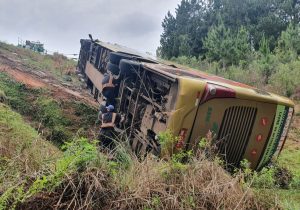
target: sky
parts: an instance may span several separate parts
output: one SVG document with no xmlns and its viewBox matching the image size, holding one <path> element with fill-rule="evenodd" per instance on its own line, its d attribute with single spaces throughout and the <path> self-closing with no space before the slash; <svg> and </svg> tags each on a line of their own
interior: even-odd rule
<svg viewBox="0 0 300 210">
<path fill-rule="evenodd" d="M 66 54 L 72 54 L 79 53 L 81 38 L 88 38 L 88 33 L 92 34 L 94 39 L 98 38 L 99 40 L 107 42 L 116 43 L 135 49 L 141 52 L 149 52 L 155 55 L 155 51 L 159 44 L 160 36 L 162 32 L 161 22 L 169 10 L 174 14 L 180 0 L 0 0 L 0 40 L 14 44 L 18 44 L 18 38 L 24 40 L 39 41 L 45 44 L 45 48 L 51 52 L 57 51 Z"/>
</svg>

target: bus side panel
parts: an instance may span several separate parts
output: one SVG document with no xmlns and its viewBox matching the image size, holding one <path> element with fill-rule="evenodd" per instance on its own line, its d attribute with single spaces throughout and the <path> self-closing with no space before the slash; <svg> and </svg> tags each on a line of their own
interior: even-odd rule
<svg viewBox="0 0 300 210">
<path fill-rule="evenodd" d="M 93 84 L 98 90 L 102 90 L 102 82 L 101 82 L 104 76 L 100 71 L 99 71 L 88 61 L 86 65 L 86 73 L 87 77 L 91 80 Z"/>
</svg>

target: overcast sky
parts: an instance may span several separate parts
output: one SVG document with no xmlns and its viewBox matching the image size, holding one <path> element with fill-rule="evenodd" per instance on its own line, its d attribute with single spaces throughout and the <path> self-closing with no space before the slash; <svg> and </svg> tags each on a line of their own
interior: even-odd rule
<svg viewBox="0 0 300 210">
<path fill-rule="evenodd" d="M 10 43 L 17 44 L 19 37 L 25 40 L 40 41 L 45 44 L 45 48 L 51 51 L 58 51 L 67 54 L 78 53 L 80 46 L 79 40 L 82 38 L 87 38 L 90 32 L 94 38 L 98 38 L 103 41 L 121 44 L 131 48 L 136 49 L 142 52 L 149 52 L 154 53 L 159 44 L 160 36 L 162 32 L 161 22 L 169 10 L 174 14 L 175 9 L 181 0 L 0 0 L 0 40 Z"/>
</svg>

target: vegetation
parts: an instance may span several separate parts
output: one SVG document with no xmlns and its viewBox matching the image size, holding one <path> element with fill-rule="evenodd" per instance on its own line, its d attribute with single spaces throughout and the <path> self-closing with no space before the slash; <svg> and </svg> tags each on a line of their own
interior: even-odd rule
<svg viewBox="0 0 300 210">
<path fill-rule="evenodd" d="M 55 206 L 59 209 L 72 208 L 76 209 L 83 208 L 92 209 L 96 208 L 107 209 L 115 208 L 122 209 L 169 209 L 190 208 L 194 209 L 203 208 L 235 208 L 243 209 L 263 207 L 264 204 L 256 201 L 247 189 L 243 189 L 240 185 L 240 176 L 233 178 L 214 162 L 209 162 L 201 154 L 189 160 L 186 164 L 182 163 L 177 158 L 173 158 L 169 161 L 158 161 L 150 157 L 140 163 L 123 145 L 119 144 L 114 154 L 114 159 L 109 161 L 103 153 L 98 152 L 96 141 L 91 142 L 83 138 L 78 138 L 63 146 L 64 153 L 50 159 L 41 159 L 45 165 L 39 170 L 37 169 L 31 173 L 20 171 L 20 177 L 15 181 L 1 190 L 0 203 L 1 209 L 27 208 L 40 209 L 46 209 Z M 8 171 L 4 164 L 0 171 Z"/>
<path fill-rule="evenodd" d="M 233 37 L 244 37 L 245 31 L 247 31 L 249 35 L 247 40 L 253 49 L 258 50 L 261 41 L 263 37 L 270 41 L 272 51 L 274 49 L 282 31 L 286 30 L 289 24 L 296 26 L 299 22 L 299 2 L 295 0 L 268 0 L 264 1 L 256 0 L 241 1 L 237 0 L 213 0 L 209 1 L 201 0 L 182 0 L 176 9 L 176 13 L 174 17 L 169 11 L 162 23 L 163 31 L 161 38 L 161 47 L 158 51 L 161 56 L 168 59 L 173 57 L 184 56 L 198 57 L 205 55 L 208 49 L 205 45 L 205 40 L 212 28 L 216 28 L 218 31 L 223 33 L 219 38 L 224 38 L 229 40 Z M 228 51 L 232 50 L 232 46 L 224 50 Z M 216 45 L 220 44 L 217 41 Z M 222 29 L 223 26 L 226 30 Z"/>
<path fill-rule="evenodd" d="M 43 140 L 39 135 L 35 129 L 26 124 L 20 115 L 14 112 L 6 105 L 0 103 L 0 177 L 0 194 L 7 190 L 22 179 L 25 174 L 29 176 L 40 170 L 44 170 L 44 166 L 50 161 L 59 156 L 61 152 L 52 144 Z"/>
<path fill-rule="evenodd" d="M 25 85 L 17 82 L 5 74 L 0 72 L 0 91 L 2 92 L 3 102 L 11 106 L 15 110 L 31 119 L 32 124 L 47 139 L 56 142 L 57 144 L 61 144 L 65 141 L 72 138 L 77 135 L 77 131 L 81 129 L 80 135 L 85 137 L 90 136 L 89 130 L 93 129 L 96 119 L 96 110 L 89 106 L 73 100 L 66 100 L 54 99 L 50 90 L 45 89 L 34 89 L 26 87 Z"/>
<path fill-rule="evenodd" d="M 6 54 L 11 56 L 14 60 L 32 70 L 39 71 L 43 75 L 50 75 L 61 82 L 79 88 L 81 85 L 75 73 L 76 62 L 68 58 L 63 55 L 58 53 L 54 53 L 53 55 L 43 55 L 39 53 L 29 50 L 22 48 L 17 47 L 1 42 L 0 43 L 0 53 Z"/>
<path fill-rule="evenodd" d="M 55 206 L 59 209 L 74 208 L 83 208 L 154 209 L 173 209 L 188 208 L 192 209 L 205 208 L 248 209 L 271 208 L 283 206 L 291 208 L 299 205 L 296 201 L 298 189 L 296 184 L 300 181 L 295 177 L 286 185 L 291 189 L 285 192 L 279 184 L 274 168 L 266 169 L 259 173 L 249 171 L 246 166 L 244 170 L 231 175 L 223 169 L 224 163 L 214 155 L 206 139 L 201 139 L 199 146 L 202 150 L 198 153 L 184 152 L 172 156 L 165 151 L 165 160 L 159 160 L 153 157 L 149 157 L 141 163 L 131 152 L 127 145 L 119 144 L 113 154 L 113 159 L 98 151 L 98 141 L 90 141 L 85 138 L 76 138 L 61 146 L 62 152 L 40 138 L 35 130 L 26 125 L 19 115 L 10 110 L 6 105 L 1 105 L 0 120 L 0 130 L 5 134 L 1 140 L 1 148 L 7 148 L 9 158 L 1 151 L 1 157 L 0 180 L 6 185 L 0 185 L 0 209 L 23 209 L 45 209 Z M 66 128 L 70 122 L 61 119 L 70 119 L 62 111 L 65 105 L 73 109 L 76 116 L 84 116 L 83 110 L 92 115 L 92 110 L 79 102 L 73 107 L 47 97 L 47 90 L 41 90 L 44 96 L 34 96 L 36 90 L 26 89 L 20 95 L 25 94 L 21 102 L 35 105 L 36 117 L 50 127 L 57 123 Z M 172 136 L 168 131 L 159 135 L 163 147 L 167 148 L 177 143 L 179 138 Z M 6 81 L 13 87 L 18 84 L 2 73 L 1 87 L 5 90 Z M 15 96 L 18 100 L 18 88 L 15 95 L 9 92 L 5 97 L 10 101 L 10 97 Z M 261 200 L 258 197 L 266 191 L 270 196 Z M 285 202 L 288 196 L 293 198 L 293 202 Z M 7 144 L 20 146 L 20 148 L 12 147 Z M 27 97 L 33 99 L 31 103 L 27 101 Z M 251 186 L 254 187 L 255 197 L 252 192 Z M 281 200 L 276 199 L 279 193 Z M 273 194 L 275 188 L 277 193 Z M 15 107 L 19 107 L 17 102 Z"/>
<path fill-rule="evenodd" d="M 3 173 L 10 171 L 9 164 L 2 164 L 0 177 L 10 185 L 1 186 L 0 195 L 0 209 L 28 208 L 39 209 L 46 209 L 55 206 L 59 209 L 73 208 L 98 209 L 111 209 L 115 208 L 122 209 L 195 209 L 204 208 L 217 209 L 221 208 L 230 209 L 256 209 L 279 208 L 282 204 L 272 196 L 259 199 L 252 192 L 251 186 L 258 190 L 255 194 L 259 195 L 267 190 L 280 189 L 280 185 L 276 185 L 279 178 L 274 176 L 276 172 L 274 167 L 258 172 L 254 172 L 247 168 L 247 162 L 241 163 L 245 168 L 236 171 L 234 175 L 225 172 L 220 161 L 216 156 L 209 152 L 208 140 L 202 138 L 201 150 L 195 154 L 181 152 L 162 161 L 150 156 L 141 162 L 133 155 L 125 144 L 119 143 L 113 154 L 113 159 L 109 159 L 106 155 L 98 151 L 98 141 L 89 141 L 84 138 L 77 138 L 61 147 L 64 153 L 55 150 L 57 155 L 45 156 L 34 155 L 31 160 L 40 160 L 38 167 L 30 167 L 31 171 L 23 170 L 24 165 L 20 163 L 21 169 L 15 168 L 17 174 L 8 177 Z M 19 135 L 24 136 L 24 132 L 33 133 L 33 137 L 37 136 L 36 132 L 22 121 L 19 115 L 14 113 L 3 104 L 4 111 L 12 116 L 10 120 L 18 116 L 18 121 L 24 125 L 15 124 L 16 127 L 27 127 Z M 175 137 L 162 133 L 165 143 L 174 141 Z M 27 154 L 26 150 L 21 150 L 21 154 L 12 154 L 10 159 L 14 160 L 18 156 Z M 11 135 L 6 137 L 12 142 L 16 141 Z M 48 144 L 41 139 L 41 144 Z M 1 121 L 1 129 L 5 126 Z M 36 140 L 30 136 L 28 139 Z M 6 123 L 10 125 L 9 119 Z M 29 150 L 34 149 L 28 146 Z M 16 151 L 13 147 L 11 151 Z M 186 159 L 182 163 L 182 158 Z"/>
<path fill-rule="evenodd" d="M 297 96 L 300 85 L 300 76 L 298 70 L 300 66 L 299 53 L 300 53 L 299 46 L 300 40 L 299 11 L 300 5 L 298 1 L 280 0 L 269 0 L 265 1 L 253 0 L 248 1 L 226 0 L 200 1 L 192 0 L 182 0 L 178 7 L 174 16 L 170 13 L 167 14 L 162 24 L 163 28 L 163 32 L 161 36 L 161 46 L 157 50 L 157 55 L 163 58 L 169 60 L 227 78 L 288 96 Z"/>
<path fill-rule="evenodd" d="M 208 144 L 209 136 L 200 140 L 198 153 L 180 151 L 175 155 L 170 155 L 169 149 L 178 143 L 179 138 L 173 136 L 167 131 L 159 135 L 164 159 L 149 156 L 142 162 L 134 156 L 125 142 L 118 143 L 116 149 L 108 155 L 99 151 L 98 143 L 95 139 L 94 128 L 96 117 L 96 110 L 79 101 L 56 98 L 49 89 L 32 89 L 15 81 L 5 74 L 0 72 L 0 209 L 48 209 L 54 207 L 58 209 L 225 209 L 300 209 L 300 203 L 300 158 L 299 147 L 288 144 L 277 162 L 259 172 L 250 170 L 247 161 L 242 161 L 242 168 L 230 173 L 224 170 L 227 165 L 215 154 L 215 148 Z M 300 60 L 299 61 L 299 23 L 298 10 L 299 6 L 297 1 L 250 1 L 224 0 L 205 1 L 183 0 L 177 9 L 176 18 L 169 13 L 163 23 L 164 31 L 161 41 L 162 45 L 158 52 L 163 58 L 229 78 L 278 92 L 296 98 L 298 93 Z M 43 56 L 27 50 L 0 43 L 0 53 L 15 53 L 18 60 L 29 68 L 52 75 L 62 82 L 69 80 L 66 75 L 71 77 L 73 85 L 77 86 L 72 71 L 69 76 L 68 69 L 75 64 L 58 54 Z M 295 119 L 288 142 L 294 141 L 298 144 L 300 139 L 299 120 L 300 112 L 296 110 Z M 59 143 L 60 149 L 45 139 Z M 21 113 L 24 118 L 13 111 Z M 28 120 L 34 128 L 27 124 Z"/>
</svg>

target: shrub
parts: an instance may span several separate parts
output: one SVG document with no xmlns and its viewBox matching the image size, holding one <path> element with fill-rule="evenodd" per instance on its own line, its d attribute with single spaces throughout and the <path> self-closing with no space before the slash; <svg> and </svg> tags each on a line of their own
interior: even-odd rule
<svg viewBox="0 0 300 210">
<path fill-rule="evenodd" d="M 274 167 L 270 167 L 272 168 L 264 168 L 259 172 L 253 172 L 253 186 L 256 187 L 264 189 L 266 188 L 269 189 L 275 188 L 275 171 Z"/>
<path fill-rule="evenodd" d="M 277 71 L 271 78 L 271 84 L 281 92 L 281 94 L 288 95 L 286 96 L 291 96 L 298 87 L 300 87 L 300 79 L 299 81 L 300 75 L 300 70 L 299 72 L 300 65 L 300 61 L 293 61 L 293 62 L 286 64 L 282 64 L 278 66 L 278 70 Z"/>
<path fill-rule="evenodd" d="M 95 122 L 97 119 L 97 110 L 94 108 L 90 106 L 80 102 L 73 102 L 72 105 L 74 106 L 75 110 L 75 115 L 76 115 L 82 118 L 81 119 L 80 124 L 85 128 L 91 127 L 90 126 L 95 124 Z"/>
<path fill-rule="evenodd" d="M 170 155 L 174 153 L 173 152 L 175 146 L 179 139 L 175 136 L 169 131 L 164 131 L 166 132 L 160 132 L 158 136 L 159 142 L 161 146 L 161 156 L 164 157 L 168 158 L 172 156 Z"/>
<path fill-rule="evenodd" d="M 41 121 L 42 122 L 47 126 L 52 127 L 62 125 L 66 125 L 68 124 L 68 120 L 67 119 L 63 117 L 60 106 L 57 101 L 56 101 L 53 99 L 45 97 L 39 97 L 35 102 L 37 112 L 36 115 L 37 120 Z"/>
<path fill-rule="evenodd" d="M 33 178 L 26 177 L 21 180 L 21 182 L 17 183 L 9 188 L 1 195 L 0 200 L 0 205 L 1 209 L 7 209 L 5 208 L 13 209 L 23 203 L 30 201 L 31 198 L 43 192 L 50 192 L 56 189 L 64 183 L 65 178 L 79 171 L 85 171 L 88 167 L 92 165 L 99 156 L 97 149 L 96 142 L 88 142 L 88 139 L 80 138 L 68 143 L 63 146 L 64 151 L 63 156 L 54 161 L 55 167 L 54 169 L 48 165 L 47 170 L 41 171 L 35 175 L 34 180 L 32 180 Z"/>
</svg>

